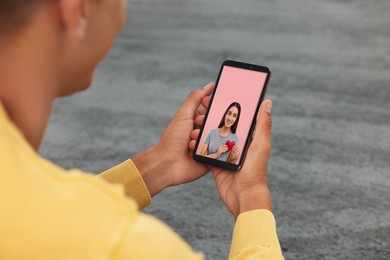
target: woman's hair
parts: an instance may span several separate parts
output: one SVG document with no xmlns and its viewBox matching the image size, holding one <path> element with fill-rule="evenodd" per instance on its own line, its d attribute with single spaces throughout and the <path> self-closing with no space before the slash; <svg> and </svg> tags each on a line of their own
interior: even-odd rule
<svg viewBox="0 0 390 260">
<path fill-rule="evenodd" d="M 26 24 L 31 16 L 35 8 L 41 3 L 48 0 L 0 0 L 0 35 L 12 30 L 22 26 Z"/>
<path fill-rule="evenodd" d="M 232 133 L 236 133 L 236 130 L 239 122 L 241 111 L 241 107 L 239 103 L 238 102 L 234 102 L 229 105 L 229 106 L 226 110 L 222 118 L 218 127 L 219 128 L 223 127 L 225 123 L 225 119 L 228 112 L 231 107 L 236 107 L 238 110 L 238 114 L 235 122 L 232 126 L 231 129 Z"/>
</svg>

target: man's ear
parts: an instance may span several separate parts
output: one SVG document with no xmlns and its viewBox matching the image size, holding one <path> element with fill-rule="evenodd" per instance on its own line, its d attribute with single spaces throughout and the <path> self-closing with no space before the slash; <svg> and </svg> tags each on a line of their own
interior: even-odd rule
<svg viewBox="0 0 390 260">
<path fill-rule="evenodd" d="M 80 38 L 84 38 L 86 32 L 87 26 L 87 22 L 85 8 L 85 0 L 59 0 L 59 11 L 63 28 L 69 34 L 74 37 Z"/>
</svg>

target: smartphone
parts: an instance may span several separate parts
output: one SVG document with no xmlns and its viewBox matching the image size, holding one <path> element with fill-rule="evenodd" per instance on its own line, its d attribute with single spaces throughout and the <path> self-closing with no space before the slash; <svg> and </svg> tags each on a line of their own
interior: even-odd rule
<svg viewBox="0 0 390 260">
<path fill-rule="evenodd" d="M 233 171 L 239 171 L 244 163 L 247 150 L 249 146 L 255 125 L 258 111 L 265 95 L 271 72 L 267 67 L 235 61 L 227 60 L 222 64 L 205 118 L 194 150 L 193 157 L 196 161 L 223 168 Z"/>
</svg>

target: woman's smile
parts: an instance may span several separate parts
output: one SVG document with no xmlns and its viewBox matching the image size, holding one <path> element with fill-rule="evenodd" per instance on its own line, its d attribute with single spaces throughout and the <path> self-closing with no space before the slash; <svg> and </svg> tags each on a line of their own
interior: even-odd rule
<svg viewBox="0 0 390 260">
<path fill-rule="evenodd" d="M 225 118 L 225 126 L 228 127 L 232 127 L 236 121 L 237 119 L 238 113 L 238 109 L 235 107 L 231 107 L 228 111 Z"/>
<path fill-rule="evenodd" d="M 234 120 L 231 120 L 227 118 L 226 121 L 226 126 L 230 127 L 231 126 L 234 124 Z"/>
</svg>

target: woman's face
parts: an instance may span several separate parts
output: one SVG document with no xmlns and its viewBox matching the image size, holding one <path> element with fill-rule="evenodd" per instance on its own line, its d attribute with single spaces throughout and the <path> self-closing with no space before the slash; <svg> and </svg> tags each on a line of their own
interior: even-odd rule
<svg viewBox="0 0 390 260">
<path fill-rule="evenodd" d="M 229 128 L 233 126 L 237 119 L 238 113 L 238 108 L 237 108 L 233 106 L 228 111 L 225 118 L 225 127 L 227 127 Z"/>
</svg>

